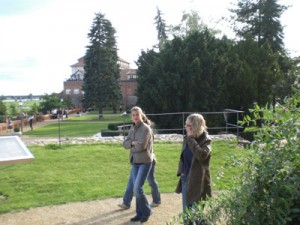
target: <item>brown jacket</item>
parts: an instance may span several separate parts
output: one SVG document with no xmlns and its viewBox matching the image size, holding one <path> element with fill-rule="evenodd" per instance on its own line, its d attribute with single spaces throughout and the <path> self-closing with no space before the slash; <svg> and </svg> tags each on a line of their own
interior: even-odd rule
<svg viewBox="0 0 300 225">
<path fill-rule="evenodd" d="M 191 166 L 187 180 L 187 194 L 186 199 L 188 205 L 192 204 L 201 200 L 205 200 L 207 196 L 211 196 L 212 191 L 211 187 L 210 172 L 210 166 L 209 168 L 211 153 L 211 140 L 206 131 L 202 135 L 197 138 L 191 137 L 189 136 L 184 138 L 181 154 L 178 167 L 177 176 L 183 175 L 183 168 L 182 153 L 187 143 L 193 154 Z M 181 182 L 180 178 L 176 189 L 176 193 L 181 193 L 182 191 Z"/>
<path fill-rule="evenodd" d="M 151 128 L 146 124 L 142 121 L 141 123 L 134 125 L 130 128 L 129 132 L 123 143 L 123 147 L 127 149 L 130 149 L 130 154 L 129 159 L 131 163 L 145 163 L 152 162 L 153 160 L 153 136 Z M 131 145 L 132 141 L 138 141 L 138 143 L 134 146 Z"/>
</svg>

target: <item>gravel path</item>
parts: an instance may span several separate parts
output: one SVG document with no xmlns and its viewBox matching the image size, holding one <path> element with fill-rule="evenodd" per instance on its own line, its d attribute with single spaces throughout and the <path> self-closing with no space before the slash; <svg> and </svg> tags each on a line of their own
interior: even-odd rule
<svg viewBox="0 0 300 225">
<path fill-rule="evenodd" d="M 45 207 L 34 208 L 18 212 L 14 212 L 0 215 L 0 224 L 3 225 L 121 225 L 140 224 L 140 222 L 130 222 L 130 218 L 135 217 L 135 203 L 129 210 L 123 210 L 118 208 L 117 204 L 122 202 L 122 198 L 114 198 L 110 199 L 86 202 L 69 203 L 67 204 Z M 161 195 L 162 199 L 162 203 L 159 207 L 153 208 L 151 217 L 149 219 L 145 224 L 150 225 L 165 225 L 167 221 L 170 221 L 173 217 L 178 215 L 181 211 L 181 195 L 173 193 L 165 193 Z M 152 196 L 147 196 L 148 200 L 150 200 Z"/>
</svg>

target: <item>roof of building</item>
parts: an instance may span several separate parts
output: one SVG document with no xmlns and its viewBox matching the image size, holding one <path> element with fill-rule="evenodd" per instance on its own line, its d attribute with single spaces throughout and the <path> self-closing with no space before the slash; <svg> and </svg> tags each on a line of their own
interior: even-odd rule
<svg viewBox="0 0 300 225">
<path fill-rule="evenodd" d="M 69 67 L 84 67 L 84 55 L 83 57 L 79 58 L 77 63 L 74 64 Z M 124 62 L 128 64 L 130 63 L 125 60 L 119 57 L 118 56 L 118 60 L 122 62 Z"/>
<path fill-rule="evenodd" d="M 78 59 L 78 62 L 70 66 L 71 67 L 83 67 L 84 65 L 84 57 L 82 57 Z"/>
</svg>

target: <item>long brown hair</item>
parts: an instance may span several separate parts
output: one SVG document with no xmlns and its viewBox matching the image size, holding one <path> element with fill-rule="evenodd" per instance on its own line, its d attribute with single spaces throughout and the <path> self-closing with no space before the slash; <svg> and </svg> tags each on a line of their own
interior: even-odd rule
<svg viewBox="0 0 300 225">
<path fill-rule="evenodd" d="M 136 111 L 140 114 L 138 115 L 141 115 L 142 121 L 150 126 L 151 126 L 151 122 L 152 123 L 143 112 L 141 108 L 137 106 L 133 106 L 135 107 L 132 107 L 131 112 Z"/>
</svg>

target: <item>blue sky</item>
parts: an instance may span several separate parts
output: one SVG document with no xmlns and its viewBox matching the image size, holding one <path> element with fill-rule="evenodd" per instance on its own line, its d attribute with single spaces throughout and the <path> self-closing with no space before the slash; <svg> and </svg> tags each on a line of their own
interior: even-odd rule
<svg viewBox="0 0 300 225">
<path fill-rule="evenodd" d="M 132 68 L 136 68 L 135 62 L 141 51 L 149 49 L 158 42 L 156 38 L 157 34 L 154 23 L 157 6 L 163 12 L 167 24 L 179 25 L 183 11 L 197 10 L 204 23 L 211 27 L 219 29 L 228 36 L 233 35 L 226 24 L 221 20 L 222 16 L 228 17 L 229 13 L 227 9 L 231 7 L 230 3 L 237 0 L 125 0 L 8 0 L 0 0 L 0 95 L 37 94 L 60 92 L 63 88 L 63 83 L 71 74 L 70 65 L 76 63 L 78 58 L 84 56 L 88 43 L 87 34 L 90 29 L 95 13 L 102 12 L 112 23 L 117 32 L 118 55 L 129 62 Z M 290 51 L 293 56 L 300 55 L 300 47 L 298 43 L 300 0 L 282 0 L 279 2 L 293 6 L 282 15 L 282 25 L 284 25 L 285 45 Z"/>
</svg>

